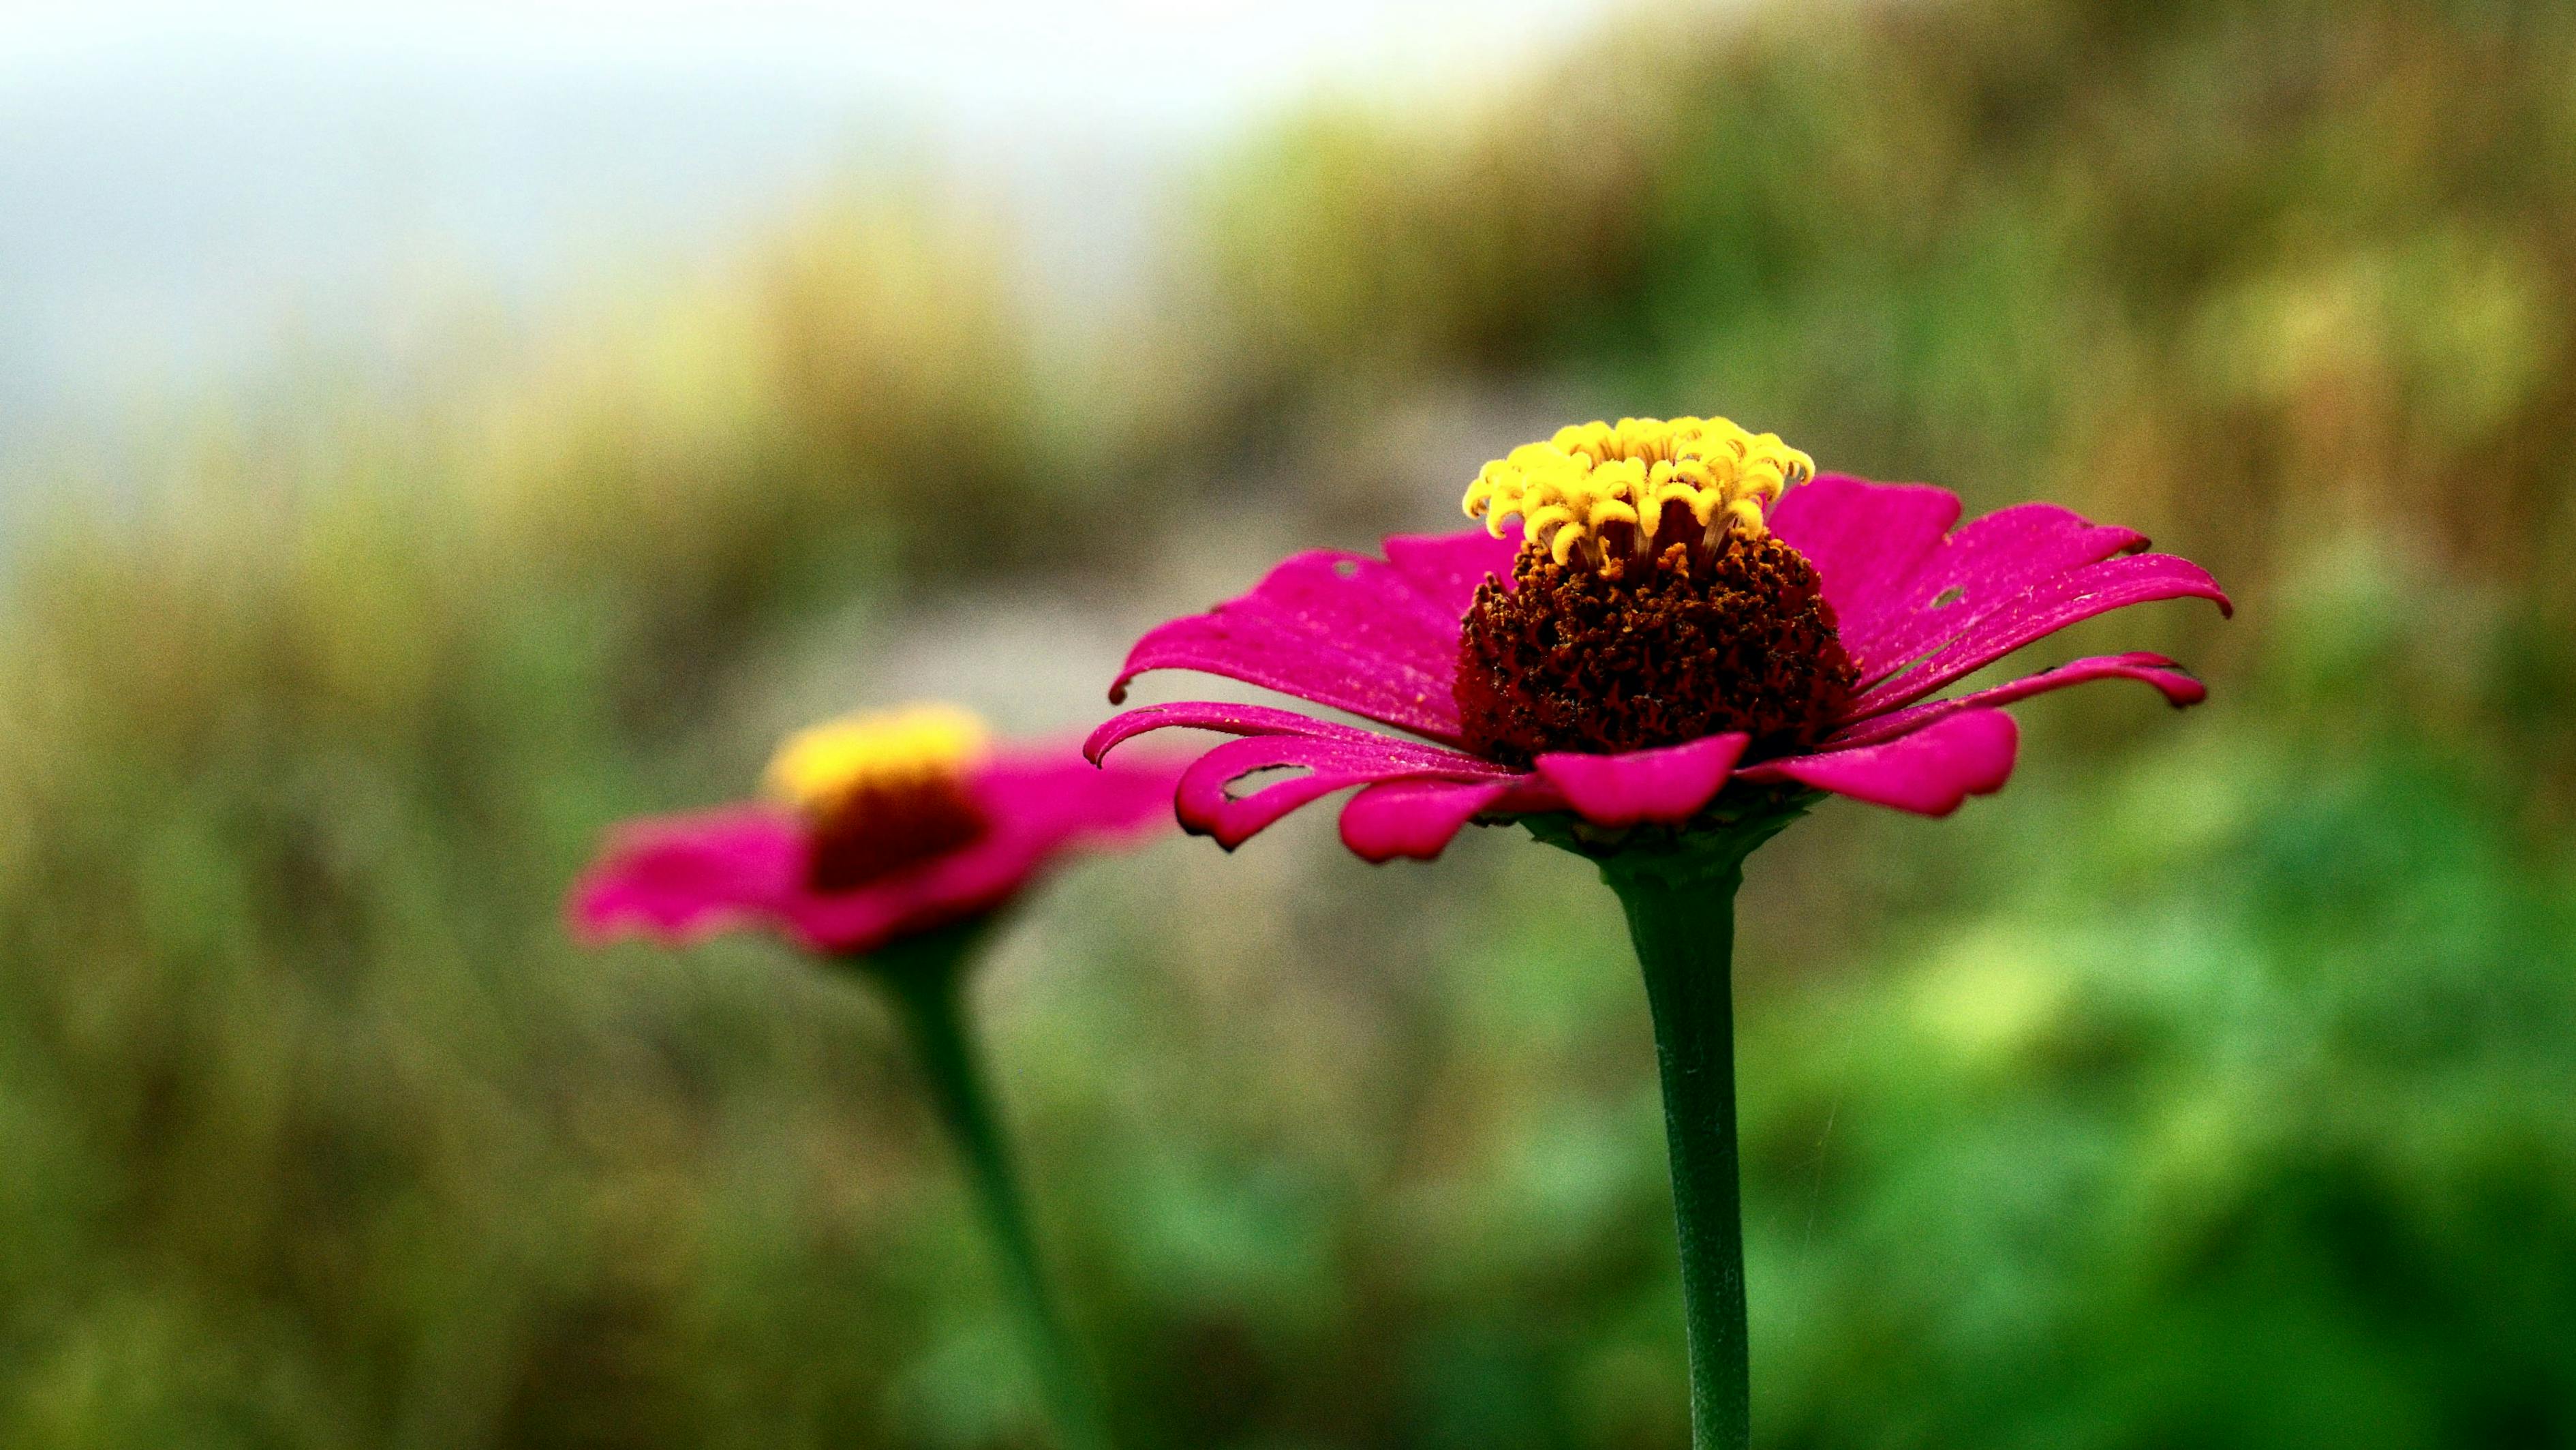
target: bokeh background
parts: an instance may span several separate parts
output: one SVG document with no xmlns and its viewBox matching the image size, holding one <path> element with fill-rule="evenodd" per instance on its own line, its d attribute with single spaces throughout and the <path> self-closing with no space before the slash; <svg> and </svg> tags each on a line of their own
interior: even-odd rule
<svg viewBox="0 0 2576 1450">
<path fill-rule="evenodd" d="M 2241 607 L 2136 609 L 2032 652 L 2164 648 L 2213 684 L 2187 716 L 2118 685 L 2028 703 L 2020 778 L 1943 823 L 1833 803 L 1752 864 L 1739 958 L 1758 1439 L 1770 1447 L 2394 1447 L 2576 1445 L 2576 6 L 2487 0 L 1783 0 L 1700 10 L 1575 4 L 885 8 L 496 5 L 366 27 L 275 3 L 211 21 L 111 4 L 7 25 L 0 77 L 0 1443 L 15 1447 L 1021 1447 L 1046 1443 L 978 1242 L 887 1021 L 865 992 L 761 943 L 581 952 L 559 930 L 559 893 L 611 820 L 743 793 L 780 730 L 851 706 L 948 695 L 1021 732 L 1078 732 L 1137 631 L 1240 590 L 1286 550 L 1448 525 L 1475 465 L 1566 420 L 1709 411 L 1782 432 L 1830 468 L 1952 486 L 1975 508 L 2057 498 L 2213 567 Z M 1613 904 L 1579 861 L 1483 830 L 1434 865 L 1362 866 L 1313 812 L 1229 856 L 1185 838 L 1069 872 L 1024 909 L 979 982 L 985 1025 L 1077 1317 L 1133 1447 L 1679 1447 L 1687 1441 L 1679 1309 L 1646 1017 Z"/>
</svg>

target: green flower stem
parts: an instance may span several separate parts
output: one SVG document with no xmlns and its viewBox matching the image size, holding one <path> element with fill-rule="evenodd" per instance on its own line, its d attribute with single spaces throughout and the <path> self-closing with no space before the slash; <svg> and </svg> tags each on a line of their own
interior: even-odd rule
<svg viewBox="0 0 2576 1450">
<path fill-rule="evenodd" d="M 1603 875 L 1620 897 L 1644 976 L 1654 1025 L 1683 1281 L 1694 1445 L 1701 1450 L 1743 1450 L 1750 1437 L 1749 1347 L 1740 1199 L 1731 994 L 1733 898 L 1742 878 L 1736 865 L 1712 875 L 1674 875 L 1604 862 Z"/>
<path fill-rule="evenodd" d="M 1536 838 L 1594 860 L 1623 907 L 1647 988 L 1659 1064 L 1683 1286 L 1695 1450 L 1744 1450 L 1750 1439 L 1749 1336 L 1743 1250 L 1734 1069 L 1731 971 L 1734 901 L 1751 851 L 1805 812 L 1816 796 L 1803 790 L 1730 791 L 1688 826 L 1601 829 L 1561 815 L 1526 820 Z"/>
<path fill-rule="evenodd" d="M 1112 1443 L 1100 1399 L 1049 1292 L 1024 1202 L 966 1019 L 963 963 L 982 932 L 971 924 L 901 942 L 869 960 L 870 973 L 884 985 L 916 1053 L 937 1112 L 958 1151 L 973 1196 L 998 1253 L 1002 1278 L 1066 1450 L 1108 1450 Z"/>
</svg>

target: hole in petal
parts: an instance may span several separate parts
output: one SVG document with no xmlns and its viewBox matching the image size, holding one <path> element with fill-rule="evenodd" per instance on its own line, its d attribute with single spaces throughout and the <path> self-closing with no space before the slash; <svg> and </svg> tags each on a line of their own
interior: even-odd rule
<svg viewBox="0 0 2576 1450">
<path fill-rule="evenodd" d="M 1311 767 L 1296 765 L 1277 765 L 1262 767 L 1228 781 L 1225 790 L 1228 801 L 1239 800 L 1272 786 L 1313 773 Z"/>
<path fill-rule="evenodd" d="M 1954 585 L 1940 592 L 1930 603 L 1930 608 L 1936 609 L 1945 608 L 1958 602 L 1964 595 L 1963 587 Z"/>
</svg>

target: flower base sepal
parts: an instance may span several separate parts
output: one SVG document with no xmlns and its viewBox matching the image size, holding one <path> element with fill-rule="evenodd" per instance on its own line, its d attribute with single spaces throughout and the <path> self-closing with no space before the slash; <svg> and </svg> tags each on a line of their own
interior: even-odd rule
<svg viewBox="0 0 2576 1450">
<path fill-rule="evenodd" d="M 1569 811 L 1517 816 L 1534 839 L 1595 861 L 1614 891 L 1621 888 L 1613 873 L 1651 873 L 1686 879 L 1715 879 L 1739 868 L 1753 851 L 1812 809 L 1824 794 L 1799 786 L 1749 786 L 1735 782 L 1688 821 L 1677 825 L 1646 822 L 1622 826 L 1602 826 Z"/>
</svg>

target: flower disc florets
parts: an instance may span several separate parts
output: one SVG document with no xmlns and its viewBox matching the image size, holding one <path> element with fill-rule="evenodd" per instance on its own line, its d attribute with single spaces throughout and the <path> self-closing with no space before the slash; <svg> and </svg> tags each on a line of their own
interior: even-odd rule
<svg viewBox="0 0 2576 1450">
<path fill-rule="evenodd" d="M 1525 540 L 1561 566 L 1579 561 L 1601 566 L 1619 558 L 1651 561 L 1676 542 L 1704 555 L 1719 548 L 1728 533 L 1757 539 L 1767 535 L 1765 511 L 1787 488 L 1814 476 L 1813 460 L 1769 433 L 1754 435 L 1723 418 L 1626 419 L 1614 426 L 1598 422 L 1562 428 L 1547 442 L 1524 445 L 1485 466 L 1464 497 L 1466 515 L 1482 519 L 1499 539 L 1505 519 L 1518 515 Z"/>
<path fill-rule="evenodd" d="M 988 823 L 969 788 L 969 773 L 987 756 L 988 736 L 974 715 L 945 706 L 916 706 L 886 713 L 852 716 L 798 732 L 783 744 L 764 775 L 767 793 L 797 811 L 806 825 L 810 846 L 807 887 L 819 893 L 849 890 L 973 843 L 987 832 Z"/>
<path fill-rule="evenodd" d="M 1470 516 L 1522 516 L 1525 540 L 1509 587 L 1489 577 L 1463 619 L 1455 698 L 1468 746 L 1491 758 L 1523 767 L 1546 751 L 1614 754 L 1741 730 L 1761 753 L 1815 744 L 1848 703 L 1859 672 L 1841 644 L 1815 570 L 1801 554 L 1768 533 L 1763 510 L 1790 484 L 1812 476 L 1812 463 L 1771 435 L 1751 435 L 1723 420 L 1632 420 L 1562 430 L 1551 444 L 1527 446 L 1485 469 L 1464 500 Z"/>
</svg>

